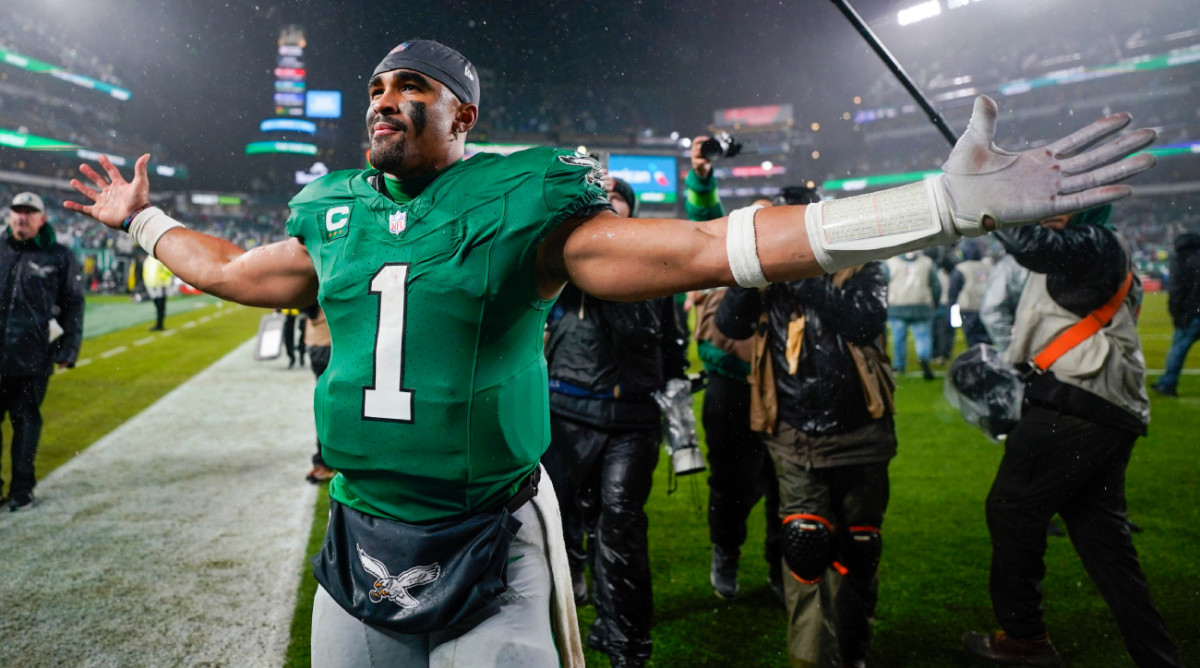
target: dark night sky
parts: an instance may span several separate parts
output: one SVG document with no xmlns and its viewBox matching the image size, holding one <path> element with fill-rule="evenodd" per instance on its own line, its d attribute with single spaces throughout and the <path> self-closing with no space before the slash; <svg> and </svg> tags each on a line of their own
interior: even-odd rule
<svg viewBox="0 0 1200 668">
<path fill-rule="evenodd" d="M 344 96 L 343 136 L 352 146 L 360 139 L 366 80 L 377 61 L 396 44 L 411 37 L 434 38 L 460 50 L 480 68 L 493 71 L 499 81 L 530 87 L 543 83 L 572 84 L 599 97 L 624 95 L 631 84 L 656 87 L 685 109 L 656 129 L 692 134 L 705 130 L 714 108 L 785 102 L 796 104 L 798 123 L 835 118 L 848 108 L 862 82 L 881 73 L 882 66 L 829 0 L 684 0 L 605 3 L 558 0 L 534 2 L 322 2 L 315 0 L 192 0 L 176 2 L 148 0 L 5 0 L 55 25 L 67 37 L 111 60 L 133 96 L 125 116 L 142 137 L 159 142 L 192 170 L 191 188 L 238 188 L 256 165 L 243 152 L 245 142 L 256 139 L 258 122 L 271 116 L 273 45 L 284 24 L 302 25 L 309 43 L 305 53 L 309 89 L 340 89 Z M 891 0 L 851 0 L 911 70 L 932 56 L 971 46 L 978 35 L 947 31 L 917 43 L 894 24 L 894 11 L 912 2 Z M 1041 0 L 988 0 L 997 9 L 988 30 L 1037 18 Z M 1079 5 L 1083 0 L 1055 0 L 1054 5 Z M 1116 0 L 1085 0 L 1093 7 Z M 1190 0 L 1154 0 L 1172 5 Z"/>
</svg>

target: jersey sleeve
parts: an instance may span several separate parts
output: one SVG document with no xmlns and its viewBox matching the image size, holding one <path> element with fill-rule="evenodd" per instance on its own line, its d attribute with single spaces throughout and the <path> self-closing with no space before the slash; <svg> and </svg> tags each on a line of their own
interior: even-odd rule
<svg viewBox="0 0 1200 668">
<path fill-rule="evenodd" d="M 302 215 L 302 210 L 298 207 L 290 205 L 289 217 L 286 223 L 286 231 L 289 236 L 299 238 L 302 240 L 310 235 L 304 228 L 303 221 L 306 217 Z"/>
<path fill-rule="evenodd" d="M 581 156 L 565 150 L 555 150 L 543 176 L 543 197 L 546 208 L 550 213 L 551 229 L 561 222 L 577 215 L 590 208 L 608 206 L 608 201 L 604 186 L 604 173 L 597 160 L 589 156 Z"/>
</svg>

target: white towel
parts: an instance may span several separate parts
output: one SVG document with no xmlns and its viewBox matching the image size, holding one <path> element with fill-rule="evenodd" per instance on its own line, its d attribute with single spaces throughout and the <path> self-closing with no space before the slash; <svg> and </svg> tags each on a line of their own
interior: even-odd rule
<svg viewBox="0 0 1200 668">
<path fill-rule="evenodd" d="M 552 584 L 551 621 L 561 664 L 565 668 L 583 668 L 585 664 L 576 608 L 573 593 L 571 578 L 560 513 L 553 485 L 548 474 L 543 469 L 537 494 L 533 500 L 533 504 L 542 521 L 548 562 L 550 566 Z"/>
</svg>

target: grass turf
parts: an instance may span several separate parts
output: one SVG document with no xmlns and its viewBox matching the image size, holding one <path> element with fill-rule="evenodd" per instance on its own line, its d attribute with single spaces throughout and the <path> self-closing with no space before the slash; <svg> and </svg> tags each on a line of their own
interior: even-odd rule
<svg viewBox="0 0 1200 668">
<path fill-rule="evenodd" d="M 885 542 L 875 636 L 868 664 L 880 667 L 977 666 L 958 646 L 962 631 L 995 628 L 986 589 L 989 549 L 982 504 L 1002 451 L 965 423 L 941 398 L 941 383 L 904 377 L 897 392 L 900 451 L 891 468 L 891 501 L 884 529 Z M 682 478 L 675 493 L 668 494 L 667 458 L 662 456 L 648 506 L 655 608 L 653 665 L 785 666 L 785 615 L 766 586 L 767 568 L 760 555 L 765 526 L 761 504 L 751 515 L 740 577 L 743 595 L 732 603 L 716 599 L 708 582 L 707 491 L 704 474 Z M 81 357 L 95 361 L 54 378 L 43 408 L 46 425 L 37 459 L 42 477 L 95 440 L 253 335 L 263 311 L 226 305 L 202 307 L 185 314 L 173 309 L 166 324 L 178 332 L 135 347 L 146 335 L 143 324 L 87 339 Z M 1146 530 L 1134 539 L 1158 606 L 1189 664 L 1200 664 L 1200 567 L 1196 562 L 1200 535 L 1200 490 L 1194 450 L 1200 395 L 1200 376 L 1185 374 L 1180 383 L 1181 399 L 1154 396 L 1151 432 L 1135 446 L 1127 481 L 1130 517 Z M 1047 554 L 1046 619 L 1067 666 L 1105 667 L 1131 665 L 1111 617 L 1065 538 L 1050 538 Z M 1165 309 L 1165 295 L 1148 295 L 1140 324 L 1148 366 L 1161 369 L 1172 331 Z M 302 577 L 286 666 L 308 666 L 309 625 L 315 580 Z M 317 552 L 327 512 L 328 497 L 321 493 L 309 538 L 308 554 Z M 579 612 L 584 633 L 594 616 L 594 608 L 585 605 Z M 588 650 L 588 665 L 607 666 L 607 657 Z M 1188 369 L 1200 369 L 1200 354 L 1193 350 Z M 224 309 L 227 314 L 200 324 L 199 318 Z M 99 355 L 121 346 L 131 349 L 104 359 Z"/>
</svg>

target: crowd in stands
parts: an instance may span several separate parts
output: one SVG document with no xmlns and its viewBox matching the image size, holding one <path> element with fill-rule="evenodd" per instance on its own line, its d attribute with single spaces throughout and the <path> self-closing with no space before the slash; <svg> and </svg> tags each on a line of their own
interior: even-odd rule
<svg viewBox="0 0 1200 668">
<path fill-rule="evenodd" d="M 592 89 L 582 89 L 576 86 L 530 86 L 501 84 L 488 91 L 489 103 L 481 109 L 481 117 L 475 132 L 491 141 L 519 140 L 534 135 L 545 137 L 549 135 L 590 134 L 633 137 L 644 128 L 650 127 L 651 120 L 659 116 L 651 108 L 655 98 L 642 95 L 599 97 Z"/>
<path fill-rule="evenodd" d="M 121 79 L 115 74 L 113 64 L 74 42 L 65 40 L 62 34 L 50 25 L 22 12 L 14 6 L 6 6 L 5 19 L 0 22 L 0 47 L 53 64 L 73 73 L 90 77 L 115 86 L 123 86 Z"/>
</svg>

